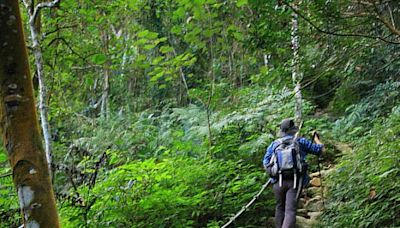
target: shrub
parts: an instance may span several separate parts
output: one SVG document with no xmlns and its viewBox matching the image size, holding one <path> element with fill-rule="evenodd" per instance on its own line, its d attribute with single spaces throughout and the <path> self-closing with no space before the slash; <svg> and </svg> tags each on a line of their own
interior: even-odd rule
<svg viewBox="0 0 400 228">
<path fill-rule="evenodd" d="M 367 137 L 361 138 L 358 142 L 354 153 L 346 154 L 337 167 L 337 171 L 329 177 L 330 199 L 327 210 L 323 218 L 324 227 L 345 227 L 351 224 L 355 227 L 396 227 L 400 226 L 400 197 L 399 193 L 400 183 L 399 179 L 400 173 L 400 163 L 398 152 L 400 149 L 400 106 L 393 109 L 392 115 L 380 125 L 379 121 Z"/>
<path fill-rule="evenodd" d="M 131 162 L 104 173 L 101 178 L 102 180 L 91 191 L 85 187 L 80 188 L 81 195 L 90 192 L 90 198 L 95 201 L 89 210 L 81 209 L 74 207 L 62 207 L 61 215 L 66 223 L 64 227 L 79 227 L 85 220 L 89 227 L 103 227 L 107 226 L 116 227 L 205 227 L 208 223 L 221 225 L 221 221 L 227 221 L 228 216 L 240 209 L 252 196 L 261 187 L 264 176 L 262 172 L 255 172 L 252 166 L 244 165 L 240 162 L 201 160 L 188 157 L 173 157 L 161 159 L 148 159 L 141 162 Z M 259 202 L 252 210 L 265 211 L 269 203 Z M 267 214 L 256 219 L 258 223 L 262 224 Z"/>
</svg>

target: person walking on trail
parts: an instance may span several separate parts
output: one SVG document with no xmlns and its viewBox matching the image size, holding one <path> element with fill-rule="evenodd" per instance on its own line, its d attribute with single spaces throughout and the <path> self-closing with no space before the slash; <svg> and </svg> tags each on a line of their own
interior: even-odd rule
<svg viewBox="0 0 400 228">
<path fill-rule="evenodd" d="M 307 186 L 310 178 L 307 174 L 307 164 L 305 163 L 306 155 L 311 154 L 319 156 L 324 149 L 324 145 L 320 140 L 317 132 L 314 132 L 314 142 L 302 137 L 298 137 L 299 128 L 297 127 L 292 119 L 284 119 L 280 125 L 280 138 L 271 143 L 267 149 L 263 161 L 264 167 L 271 177 L 271 182 L 273 185 L 273 191 L 276 199 L 275 222 L 276 228 L 294 228 L 296 223 L 296 212 L 298 196 L 303 186 Z"/>
</svg>

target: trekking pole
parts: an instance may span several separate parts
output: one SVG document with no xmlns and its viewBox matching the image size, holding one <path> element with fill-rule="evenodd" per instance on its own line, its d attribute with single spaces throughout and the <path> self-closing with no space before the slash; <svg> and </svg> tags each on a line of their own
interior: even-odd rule
<svg viewBox="0 0 400 228">
<path fill-rule="evenodd" d="M 303 186 L 303 175 L 301 175 L 299 183 L 297 187 L 296 200 L 297 201 L 299 200 L 300 196 Z M 301 129 L 303 125 L 303 121 L 301 121 L 299 127 L 298 131 L 295 135 L 294 140 L 298 140 L 297 139 L 299 136 Z M 294 184 L 296 187 L 296 180 Z"/>
<path fill-rule="evenodd" d="M 320 180 L 321 196 L 322 200 L 323 208 L 325 208 L 324 198 L 323 187 L 322 180 L 321 167 L 321 163 L 322 159 L 321 156 L 318 156 L 318 171 Z M 319 140 L 319 136 L 317 132 L 315 131 L 312 137 L 312 140 L 314 143 L 315 137 L 318 137 Z"/>
</svg>

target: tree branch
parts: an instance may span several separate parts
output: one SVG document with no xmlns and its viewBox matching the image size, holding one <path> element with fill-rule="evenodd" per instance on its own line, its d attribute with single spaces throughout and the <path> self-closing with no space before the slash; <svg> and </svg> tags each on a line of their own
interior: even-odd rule
<svg viewBox="0 0 400 228">
<path fill-rule="evenodd" d="M 28 11 L 30 17 L 30 9 L 29 11 L 31 4 L 28 3 L 27 0 L 22 0 L 23 3 L 25 7 Z"/>
<path fill-rule="evenodd" d="M 47 46 L 48 47 L 52 45 L 55 41 L 59 41 L 58 40 L 63 42 L 68 48 L 71 52 L 73 54 L 77 56 L 83 60 L 83 61 L 87 62 L 87 60 L 86 60 L 90 55 L 85 57 L 76 52 L 66 40 L 66 39 L 62 37 L 58 37 L 56 38 L 52 40 L 51 40 Z"/>
<path fill-rule="evenodd" d="M 33 12 L 30 16 L 29 23 L 34 23 L 38 14 L 42 8 L 51 8 L 53 7 L 61 1 L 62 0 L 55 0 L 51 2 L 43 2 L 38 4 L 35 8 Z M 28 6 L 25 3 L 26 0 L 22 0 L 24 1 L 25 6 Z"/>
<path fill-rule="evenodd" d="M 96 68 L 103 68 L 103 66 L 99 65 L 88 65 L 84 66 L 80 67 L 82 66 L 72 66 L 71 69 L 74 70 L 84 70 Z"/>
<path fill-rule="evenodd" d="M 71 25 L 67 26 L 59 27 L 51 31 L 43 33 L 42 35 L 42 39 L 49 35 L 57 32 L 63 29 L 69 29 L 77 27 L 79 25 L 75 24 L 77 25 Z"/>
<path fill-rule="evenodd" d="M 381 15 L 379 11 L 378 7 L 374 2 L 374 8 L 376 15 L 377 19 L 383 23 L 389 30 L 391 32 L 396 35 L 400 37 L 400 30 L 397 30 L 393 24 L 388 21 L 385 17 Z"/>
<path fill-rule="evenodd" d="M 332 31 L 328 31 L 321 28 L 317 25 L 309 18 L 308 18 L 302 14 L 292 6 L 288 3 L 284 1 L 283 4 L 289 7 L 291 10 L 297 14 L 309 24 L 318 31 L 325 34 L 343 37 L 358 37 L 372 39 L 376 40 L 377 39 L 382 41 L 386 43 L 394 44 L 399 45 L 400 43 L 400 42 L 393 41 L 389 40 L 384 37 L 368 35 L 369 34 L 347 33 L 339 33 Z"/>
</svg>

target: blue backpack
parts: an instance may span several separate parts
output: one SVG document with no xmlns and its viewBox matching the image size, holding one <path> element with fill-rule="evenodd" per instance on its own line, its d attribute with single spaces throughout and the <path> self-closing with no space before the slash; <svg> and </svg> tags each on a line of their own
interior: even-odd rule
<svg viewBox="0 0 400 228">
<path fill-rule="evenodd" d="M 296 188 L 296 183 L 299 176 L 302 180 L 303 168 L 303 162 L 300 156 L 300 149 L 299 144 L 297 140 L 297 136 L 292 138 L 282 138 L 277 140 L 277 145 L 274 151 L 270 161 L 266 168 L 267 172 L 271 177 L 278 178 L 279 184 L 282 187 L 282 179 L 294 179 L 294 188 Z"/>
</svg>

